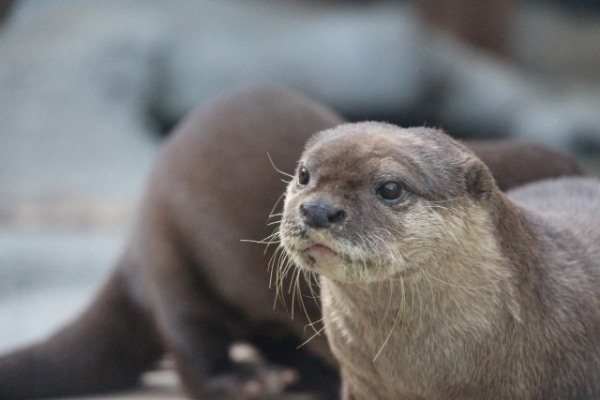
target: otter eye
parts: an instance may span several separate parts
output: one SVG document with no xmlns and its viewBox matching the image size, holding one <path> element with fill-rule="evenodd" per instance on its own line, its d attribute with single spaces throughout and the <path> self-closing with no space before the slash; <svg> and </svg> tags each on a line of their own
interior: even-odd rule
<svg viewBox="0 0 600 400">
<path fill-rule="evenodd" d="M 306 167 L 301 167 L 298 172 L 298 174 L 297 181 L 299 185 L 303 186 L 309 183 L 310 178 L 310 174 L 307 169 Z"/>
<path fill-rule="evenodd" d="M 381 198 L 385 200 L 390 201 L 396 200 L 402 195 L 402 190 L 401 186 L 398 182 L 390 181 L 391 182 L 386 182 L 380 185 L 377 189 L 377 195 Z"/>
</svg>

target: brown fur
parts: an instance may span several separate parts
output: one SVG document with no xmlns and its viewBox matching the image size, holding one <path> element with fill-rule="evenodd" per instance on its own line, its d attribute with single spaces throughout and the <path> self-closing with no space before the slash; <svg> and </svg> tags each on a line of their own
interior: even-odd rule
<svg viewBox="0 0 600 400">
<path fill-rule="evenodd" d="M 343 373 L 343 399 L 600 399 L 600 182 L 595 179 L 572 178 L 535 184 L 505 196 L 498 188 L 487 167 L 470 150 L 440 132 L 429 129 L 403 129 L 384 124 L 364 123 L 345 125 L 319 133 L 309 141 L 299 163 L 297 179 L 288 185 L 280 233 L 283 245 L 291 260 L 305 271 L 319 274 L 325 331 Z"/>
<path fill-rule="evenodd" d="M 68 395 L 118 389 L 134 385 L 139 374 L 149 369 L 165 350 L 173 355 L 187 393 L 194 398 L 202 398 L 212 390 L 214 377 L 237 376 L 226 350 L 233 341 L 246 340 L 258 346 L 269 360 L 296 368 L 302 378 L 298 385 L 307 390 L 321 390 L 329 399 L 338 389 L 336 364 L 322 335 L 297 350 L 298 346 L 314 333 L 306 324 L 320 319 L 320 311 L 314 302 L 306 301 L 307 315 L 296 307 L 294 320 L 289 317 L 293 294 L 281 291 L 288 309 L 280 305 L 273 311 L 274 291 L 269 288 L 270 275 L 266 268 L 274 245 L 264 255 L 264 247 L 241 240 L 266 238 L 276 227 L 267 225 L 267 218 L 284 186 L 280 176 L 268 162 L 267 151 L 281 170 L 292 171 L 306 141 L 313 133 L 336 125 L 342 120 L 331 111 L 314 101 L 289 90 L 270 87 L 237 89 L 212 99 L 189 116 L 170 137 L 158 156 L 131 235 L 110 279 L 90 308 L 77 319 L 44 342 L 0 358 L 0 399 Z M 511 170 L 505 182 L 521 182 L 520 174 L 508 168 L 520 146 L 501 150 L 506 156 L 490 166 L 498 177 Z M 228 392 L 221 397 L 239 398 L 244 396 L 244 386 L 232 379 Z M 548 176 L 547 164 L 535 161 L 528 169 L 538 171 L 530 179 Z M 496 153 L 496 144 L 479 149 L 483 153 Z M 533 152 L 521 157 L 535 159 Z"/>
<path fill-rule="evenodd" d="M 581 175 L 582 171 L 572 159 L 558 152 L 539 144 L 515 140 L 472 140 L 464 143 L 489 167 L 496 181 L 497 186 L 503 191 L 535 181 L 550 178 Z"/>
</svg>

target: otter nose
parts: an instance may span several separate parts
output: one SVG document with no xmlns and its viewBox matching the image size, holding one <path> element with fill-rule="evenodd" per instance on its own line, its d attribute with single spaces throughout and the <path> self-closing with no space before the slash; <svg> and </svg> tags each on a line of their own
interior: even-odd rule
<svg viewBox="0 0 600 400">
<path fill-rule="evenodd" d="M 300 204 L 300 213 L 305 224 L 314 228 L 328 228 L 330 225 L 342 222 L 346 217 L 346 212 L 342 209 L 334 207 L 328 204 L 319 203 Z"/>
</svg>

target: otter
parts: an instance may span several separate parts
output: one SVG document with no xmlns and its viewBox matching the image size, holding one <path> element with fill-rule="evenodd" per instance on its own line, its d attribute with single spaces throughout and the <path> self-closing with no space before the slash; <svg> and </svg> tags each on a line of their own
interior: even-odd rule
<svg viewBox="0 0 600 400">
<path fill-rule="evenodd" d="M 344 399 L 600 399 L 600 181 L 593 178 L 565 178 L 531 184 L 505 194 L 501 192 L 487 166 L 471 151 L 439 130 L 422 128 L 403 128 L 381 123 L 346 124 L 319 133 L 308 141 L 293 180 L 287 187 L 280 231 L 281 241 L 290 261 L 307 274 L 318 274 L 325 333 L 341 368 Z"/>
<path fill-rule="evenodd" d="M 0 357 L 0 399 L 67 396 L 118 390 L 135 386 L 141 373 L 153 367 L 165 352 L 171 354 L 186 393 L 192 398 L 205 398 L 216 391 L 224 398 L 248 398 L 246 380 L 258 381 L 266 392 L 270 389 L 260 375 L 239 370 L 228 357 L 228 348 L 234 341 L 246 341 L 256 346 L 271 363 L 293 367 L 301 379 L 291 388 L 320 392 L 326 399 L 336 396 L 340 387 L 337 365 L 323 336 L 319 336 L 297 349 L 314 334 L 307 324 L 320 319 L 320 309 L 312 302 L 305 302 L 306 311 L 295 310 L 291 320 L 293 294 L 282 290 L 283 304 L 274 308 L 275 292 L 269 289 L 271 278 L 267 266 L 276 246 L 271 246 L 265 254 L 264 247 L 242 240 L 265 238 L 277 228 L 267 219 L 285 186 L 276 170 L 293 171 L 307 139 L 314 133 L 341 124 L 342 118 L 322 104 L 290 89 L 271 86 L 255 86 L 235 89 L 216 96 L 191 113 L 169 136 L 157 157 L 128 240 L 111 276 L 88 308 L 72 322 L 44 341 Z M 478 144 L 481 157 L 490 157 L 492 171 L 510 185 L 521 181 L 524 172 L 532 179 L 580 172 L 575 163 L 567 157 L 537 145 L 510 144 L 498 151 L 505 156 L 496 159 L 498 144 Z M 527 171 L 515 172 L 509 166 L 517 160 L 532 159 Z M 310 286 L 299 277 L 298 281 L 304 293 L 310 293 Z M 546 155 L 542 162 L 537 159 L 540 152 Z M 289 283 L 278 281 L 280 285 L 288 287 Z"/>
</svg>

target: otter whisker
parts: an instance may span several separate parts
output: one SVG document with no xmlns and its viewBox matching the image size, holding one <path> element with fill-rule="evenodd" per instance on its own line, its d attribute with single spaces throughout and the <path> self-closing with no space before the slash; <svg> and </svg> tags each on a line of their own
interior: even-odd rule
<svg viewBox="0 0 600 400">
<path fill-rule="evenodd" d="M 285 252 L 281 252 L 278 257 L 278 266 L 276 269 L 276 280 L 275 284 L 277 297 L 278 295 L 285 306 L 285 299 L 282 287 L 283 286 L 283 282 L 289 271 L 291 267 L 290 262 L 286 253 Z"/>
<path fill-rule="evenodd" d="M 303 347 L 311 341 L 316 337 L 321 335 L 328 325 L 324 324 L 323 327 L 318 330 L 310 337 L 304 342 L 297 347 L 297 349 L 299 349 Z"/>
<path fill-rule="evenodd" d="M 320 291 L 318 292 L 315 291 L 315 286 L 318 290 L 320 287 L 319 282 L 317 276 L 309 271 L 304 271 L 304 278 L 310 291 L 310 295 L 308 297 L 313 299 L 318 309 L 320 310 L 320 304 L 319 300 L 320 296 Z"/>
<path fill-rule="evenodd" d="M 283 175 L 293 179 L 294 177 L 294 176 L 283 171 L 276 166 L 269 152 L 267 152 L 267 156 L 271 165 L 275 171 Z"/>
<path fill-rule="evenodd" d="M 268 242 L 263 239 L 264 240 L 260 240 L 244 239 L 240 239 L 240 242 L 248 243 L 259 244 L 268 244 Z"/>
<path fill-rule="evenodd" d="M 398 308 L 398 312 L 390 330 L 388 334 L 377 353 L 375 355 L 373 359 L 374 363 L 380 355 L 392 336 L 395 330 L 397 325 L 401 318 L 399 316 L 404 315 L 405 311 L 405 293 L 404 282 L 405 281 L 401 280 L 401 302 Z"/>
<path fill-rule="evenodd" d="M 442 209 L 449 212 L 452 212 L 452 209 L 448 207 L 445 207 L 441 205 L 437 204 L 428 204 L 430 205 L 426 205 L 425 208 L 432 209 Z"/>
<path fill-rule="evenodd" d="M 318 319 L 319 320 L 309 322 L 306 326 L 310 326 L 312 329 L 316 331 L 315 325 L 319 324 L 324 323 L 324 317 L 322 317 Z"/>
<path fill-rule="evenodd" d="M 272 288 L 273 280 L 273 273 L 279 273 L 274 271 L 277 269 L 278 262 L 275 260 L 279 260 L 282 256 L 282 253 L 285 253 L 283 248 L 284 247 L 278 246 L 271 256 L 268 263 L 267 269 L 270 273 L 269 288 Z M 283 255 L 285 258 L 285 254 Z"/>
<path fill-rule="evenodd" d="M 268 236 L 264 239 L 262 240 L 266 240 L 268 241 L 268 245 L 270 245 L 274 243 L 279 243 L 280 241 L 280 236 L 279 229 L 276 228 L 273 232 L 273 233 Z"/>
<path fill-rule="evenodd" d="M 275 214 L 275 210 L 279 205 L 280 201 L 284 199 L 285 195 L 285 193 L 282 193 L 277 199 L 273 205 L 273 206 L 269 212 L 269 216 L 267 217 L 267 221 Z"/>
<path fill-rule="evenodd" d="M 292 268 L 294 268 L 292 261 L 289 259 L 289 255 L 284 251 L 280 251 L 277 261 L 276 276 L 275 283 L 276 293 L 274 307 L 276 306 L 277 298 L 279 298 L 286 312 L 290 313 L 290 310 L 287 305 L 283 288 L 285 279 Z M 282 247 L 279 248 L 283 249 Z M 293 300 L 292 305 L 293 307 Z"/>
<path fill-rule="evenodd" d="M 268 246 L 274 243 L 273 239 L 277 239 L 278 237 L 278 232 L 274 232 L 274 233 L 268 236 L 263 239 L 258 240 L 248 239 L 240 239 L 240 242 L 247 243 L 259 244 L 263 245 L 267 245 L 267 249 L 269 247 Z"/>
<path fill-rule="evenodd" d="M 296 284 L 298 296 L 300 300 L 301 305 L 305 315 L 310 324 L 311 321 L 312 323 L 312 320 L 309 313 L 305 303 L 304 301 L 304 297 L 301 292 L 301 288 L 300 281 L 301 277 L 300 270 L 299 271 L 298 269 L 299 273 L 297 276 L 297 280 Z M 304 274 L 302 274 L 302 278 L 304 278 Z"/>
<path fill-rule="evenodd" d="M 242 239 L 240 240 L 241 242 L 258 244 L 265 245 L 265 248 L 263 254 L 267 253 L 270 246 L 272 245 L 280 242 L 279 231 L 278 229 L 275 229 L 274 232 L 263 239 L 259 240 L 246 239 Z"/>
<path fill-rule="evenodd" d="M 289 280 L 288 291 L 288 295 L 291 295 L 291 318 L 295 320 L 295 307 L 296 299 L 295 300 L 296 291 L 295 293 L 296 287 L 296 278 L 298 274 L 299 273 L 297 268 L 294 268 L 292 273 L 292 277 L 290 281 Z"/>
<path fill-rule="evenodd" d="M 380 331 L 385 323 L 389 312 L 391 307 L 394 291 L 394 284 L 391 282 L 379 281 L 378 287 L 379 295 L 381 295 L 381 287 L 382 289 L 384 283 L 389 283 L 389 295 L 387 303 L 382 319 L 378 328 L 378 331 Z"/>
</svg>

